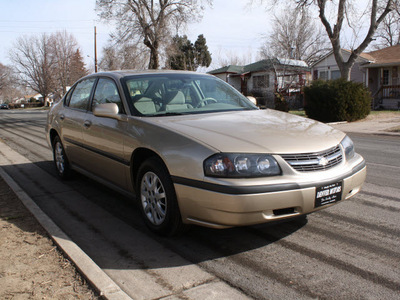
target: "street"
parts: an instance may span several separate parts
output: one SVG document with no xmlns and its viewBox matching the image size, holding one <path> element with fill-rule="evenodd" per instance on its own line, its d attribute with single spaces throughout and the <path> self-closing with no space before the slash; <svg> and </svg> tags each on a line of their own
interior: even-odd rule
<svg viewBox="0 0 400 300">
<path fill-rule="evenodd" d="M 400 137 L 349 133 L 355 144 L 356 150 L 367 160 L 367 180 L 361 192 L 349 200 L 308 216 L 307 220 L 300 219 L 285 223 L 219 230 L 195 227 L 181 237 L 162 238 L 153 234 L 145 227 L 139 211 L 132 200 L 78 174 L 72 180 L 62 181 L 57 177 L 52 160 L 52 154 L 46 142 L 44 128 L 48 111 L 36 110 L 0 110 L 0 146 L 5 144 L 15 151 L 6 153 L 5 147 L 0 147 L 0 165 L 25 191 L 56 224 L 108 274 L 127 294 L 136 299 L 154 299 L 168 297 L 196 299 L 196 292 L 193 288 L 209 287 L 216 290 L 230 287 L 237 290 L 236 298 L 274 299 L 399 299 L 400 283 L 400 158 Z"/>
</svg>

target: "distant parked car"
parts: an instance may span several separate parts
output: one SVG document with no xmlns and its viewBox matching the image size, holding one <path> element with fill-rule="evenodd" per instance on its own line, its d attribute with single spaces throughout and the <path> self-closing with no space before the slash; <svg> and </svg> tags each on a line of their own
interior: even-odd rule
<svg viewBox="0 0 400 300">
<path fill-rule="evenodd" d="M 4 103 L 0 104 L 0 109 L 9 109 L 9 105 L 7 103 Z"/>
<path fill-rule="evenodd" d="M 170 235 L 179 231 L 187 224 L 196 224 L 216 228 L 224 228 L 262 223 L 305 215 L 350 198 L 359 192 L 366 176 L 366 165 L 364 159 L 355 152 L 353 142 L 344 133 L 324 124 L 305 118 L 272 110 L 260 110 L 250 101 L 225 82 L 213 76 L 189 72 L 173 72 L 163 71 L 143 72 L 119 71 L 92 74 L 81 79 L 68 91 L 64 98 L 50 109 L 46 127 L 48 144 L 52 147 L 57 173 L 63 178 L 69 177 L 74 169 L 126 194 L 135 194 L 147 226 L 159 234 Z"/>
</svg>

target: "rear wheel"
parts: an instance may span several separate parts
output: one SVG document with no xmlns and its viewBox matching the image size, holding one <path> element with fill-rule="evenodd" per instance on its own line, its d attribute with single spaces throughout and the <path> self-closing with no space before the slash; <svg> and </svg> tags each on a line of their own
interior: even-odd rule
<svg viewBox="0 0 400 300">
<path fill-rule="evenodd" d="M 62 179 L 67 179 L 71 177 L 72 170 L 71 170 L 69 162 L 64 149 L 63 145 L 59 136 L 54 137 L 53 146 L 53 157 L 57 173 Z"/>
<path fill-rule="evenodd" d="M 139 169 L 136 186 L 140 203 L 140 208 L 146 224 L 152 231 L 158 234 L 167 236 L 176 235 L 183 232 L 186 226 L 182 222 L 182 220 L 178 205 L 174 188 L 171 178 L 166 168 L 160 159 L 156 158 L 150 158 L 143 163 Z"/>
</svg>

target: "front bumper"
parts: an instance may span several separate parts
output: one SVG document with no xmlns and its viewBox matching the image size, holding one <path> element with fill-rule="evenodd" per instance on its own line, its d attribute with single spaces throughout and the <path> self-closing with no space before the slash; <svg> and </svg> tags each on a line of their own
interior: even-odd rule
<svg viewBox="0 0 400 300">
<path fill-rule="evenodd" d="M 298 184 L 292 183 L 268 186 L 244 187 L 219 186 L 211 185 L 197 186 L 187 181 L 173 178 L 181 214 L 184 222 L 215 228 L 224 228 L 257 224 L 286 219 L 313 212 L 333 205 L 339 202 L 315 208 L 316 187 L 339 181 L 343 181 L 342 192 L 342 201 L 350 198 L 360 191 L 366 177 L 366 169 L 365 162 L 363 161 L 346 174 L 321 182 L 316 182 L 304 184 Z"/>
</svg>

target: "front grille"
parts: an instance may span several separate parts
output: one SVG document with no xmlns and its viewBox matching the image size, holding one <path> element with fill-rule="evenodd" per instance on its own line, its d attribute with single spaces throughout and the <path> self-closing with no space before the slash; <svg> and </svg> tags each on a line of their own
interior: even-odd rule
<svg viewBox="0 0 400 300">
<path fill-rule="evenodd" d="M 318 171 L 325 170 L 329 169 L 342 162 L 343 157 L 342 152 L 339 146 L 336 146 L 325 151 L 314 153 L 292 154 L 286 154 L 281 156 L 287 163 L 297 171 L 306 172 Z"/>
</svg>

